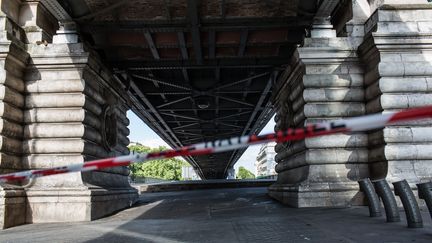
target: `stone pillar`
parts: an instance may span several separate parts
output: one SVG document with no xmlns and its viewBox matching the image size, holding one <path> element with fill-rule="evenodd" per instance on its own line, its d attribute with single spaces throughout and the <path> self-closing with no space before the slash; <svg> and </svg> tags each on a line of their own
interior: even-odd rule
<svg viewBox="0 0 432 243">
<path fill-rule="evenodd" d="M 58 27 L 58 22 L 45 8 L 42 1 L 0 0 L 0 161 L 0 173 L 4 173 L 29 169 L 36 169 L 80 163 L 90 160 L 128 153 L 128 120 L 126 116 L 128 97 L 122 85 L 99 61 L 97 55 L 86 50 L 84 44 L 78 42 L 78 36 L 71 23 L 65 24 L 58 32 L 58 36 L 52 36 Z M 33 181 L 24 189 L 18 185 L 0 186 L 0 229 L 24 223 L 85 221 L 99 218 L 131 205 L 136 200 L 138 193 L 128 183 L 129 170 L 124 166 L 100 171 L 77 173 L 40 178 Z"/>
<path fill-rule="evenodd" d="M 366 113 L 385 113 L 402 109 L 428 105 L 432 105 L 432 4 L 415 5 L 385 5 L 380 7 L 371 17 L 366 24 L 365 29 L 367 34 L 364 42 L 359 49 L 362 57 L 367 65 L 367 71 L 365 75 L 366 97 Z M 387 128 L 369 134 L 370 151 L 369 155 L 371 175 L 373 179 L 386 178 L 391 182 L 406 179 L 415 189 L 414 183 L 430 180 L 432 176 L 432 120 L 422 120 L 403 123 L 385 127 Z"/>
<path fill-rule="evenodd" d="M 361 39 L 346 37 L 336 37 L 336 33 L 329 22 L 325 20 L 315 21 L 310 38 L 306 38 L 303 47 L 299 47 L 294 55 L 289 67 L 278 81 L 273 99 L 276 110 L 276 130 L 292 127 L 301 127 L 309 123 L 331 120 L 363 115 L 365 111 L 363 81 L 363 68 L 356 54 L 357 46 L 361 43 Z M 368 163 L 367 134 L 360 134 L 346 135 L 342 134 L 308 139 L 296 142 L 280 143 L 275 146 L 278 178 L 276 183 L 269 188 L 269 195 L 286 204 L 296 207 L 318 207 L 347 206 L 353 203 L 353 199 L 358 192 L 357 180 L 368 175 Z"/>
<path fill-rule="evenodd" d="M 82 163 L 88 160 L 120 155 L 128 153 L 128 120 L 126 116 L 126 95 L 119 83 L 102 65 L 95 54 L 87 51 L 83 43 L 65 43 L 69 38 L 60 38 L 62 42 L 45 45 L 28 44 L 28 48 L 31 58 L 25 78 L 26 101 L 24 119 L 24 163 L 30 168 L 44 168 L 78 163 Z M 32 187 L 27 190 L 28 203 L 27 222 L 84 221 L 99 218 L 131 205 L 137 199 L 137 191 L 128 184 L 129 169 L 124 166 L 100 171 L 51 176 L 37 179 Z"/>
<path fill-rule="evenodd" d="M 19 15 L 19 7 L 20 1 L 8 0 L 10 1 L 0 1 L 0 108 L 0 173 L 4 173 L 13 172 L 25 169 L 21 161 L 22 157 L 23 119 L 24 95 L 24 87 L 23 76 L 28 56 L 23 43 L 24 36 L 23 31 L 16 23 Z M 9 227 L 25 223 L 25 211 L 26 207 L 25 194 L 24 190 L 18 187 L 11 185 L 0 185 L 0 229 Z"/>
</svg>

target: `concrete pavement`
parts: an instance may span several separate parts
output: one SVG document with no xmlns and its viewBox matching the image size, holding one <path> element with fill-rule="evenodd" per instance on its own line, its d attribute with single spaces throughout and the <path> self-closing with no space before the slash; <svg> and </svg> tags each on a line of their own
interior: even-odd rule
<svg viewBox="0 0 432 243">
<path fill-rule="evenodd" d="M 109 217 L 91 222 L 75 223 L 41 224 L 25 225 L 0 231 L 0 242 L 152 242 L 432 242 L 432 228 L 431 219 L 427 211 L 423 211 L 424 228 L 416 229 L 407 229 L 404 216 L 400 223 L 385 223 L 385 216 L 378 218 L 369 218 L 367 207 L 357 207 L 342 209 L 297 209 L 284 206 L 266 196 L 267 188 L 239 188 L 237 189 L 222 189 L 153 193 L 148 193 L 141 196 L 139 203 L 134 207 L 123 211 Z"/>
</svg>

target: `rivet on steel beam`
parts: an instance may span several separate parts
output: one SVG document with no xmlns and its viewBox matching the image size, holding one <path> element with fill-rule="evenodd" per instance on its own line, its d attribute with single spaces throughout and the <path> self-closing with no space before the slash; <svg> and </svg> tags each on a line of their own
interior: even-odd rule
<svg viewBox="0 0 432 243">
<path fill-rule="evenodd" d="M 401 180 L 403 181 L 393 182 L 395 194 L 400 197 L 401 200 L 403 205 L 406 216 L 407 224 L 409 228 L 421 228 L 423 227 L 423 223 L 421 215 L 420 210 L 415 197 L 412 191 L 410 186 L 406 180 Z"/>
<path fill-rule="evenodd" d="M 380 179 L 382 180 L 373 181 L 374 187 L 375 185 L 375 190 L 380 198 L 382 199 L 384 206 L 385 209 L 387 222 L 399 222 L 400 218 L 398 209 L 396 201 L 392 191 L 388 183 L 385 179 Z"/>
<path fill-rule="evenodd" d="M 382 215 L 381 212 L 381 206 L 379 198 L 375 191 L 374 187 L 372 183 L 369 178 L 366 178 L 359 181 L 358 181 L 360 188 L 360 189 L 365 195 L 368 201 L 368 205 L 369 209 L 370 217 L 378 217 Z"/>
<path fill-rule="evenodd" d="M 425 202 L 428 208 L 429 212 L 432 218 L 432 181 L 428 181 L 430 182 L 421 183 L 417 184 L 419 198 L 425 200 Z"/>
</svg>

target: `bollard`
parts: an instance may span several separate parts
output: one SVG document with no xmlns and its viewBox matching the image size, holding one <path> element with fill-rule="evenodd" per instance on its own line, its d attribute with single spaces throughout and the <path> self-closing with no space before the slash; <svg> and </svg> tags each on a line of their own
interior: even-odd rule
<svg viewBox="0 0 432 243">
<path fill-rule="evenodd" d="M 399 212 L 395 198 L 389 185 L 385 179 L 381 179 L 373 182 L 376 191 L 378 195 L 382 200 L 384 205 L 384 210 L 385 208 L 387 222 L 399 222 L 400 220 Z"/>
<path fill-rule="evenodd" d="M 374 187 L 372 183 L 369 178 L 366 178 L 359 181 L 358 181 L 360 188 L 360 189 L 365 195 L 368 201 L 368 205 L 369 209 L 370 217 L 377 217 L 381 216 L 381 206 L 379 198 L 375 191 Z"/>
<path fill-rule="evenodd" d="M 432 182 L 427 182 L 425 183 L 421 183 L 417 184 L 419 198 L 425 200 L 427 206 L 430 214 L 432 218 Z"/>
<path fill-rule="evenodd" d="M 421 228 L 423 227 L 423 223 L 422 218 L 418 204 L 412 191 L 407 181 L 405 180 L 401 180 L 403 181 L 393 182 L 395 194 L 400 197 L 401 200 L 403 205 L 406 216 L 407 224 L 409 228 Z"/>
</svg>

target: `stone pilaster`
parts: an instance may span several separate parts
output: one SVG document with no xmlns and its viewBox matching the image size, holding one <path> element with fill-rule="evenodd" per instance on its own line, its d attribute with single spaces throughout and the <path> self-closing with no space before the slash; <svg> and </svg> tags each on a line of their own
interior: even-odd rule
<svg viewBox="0 0 432 243">
<path fill-rule="evenodd" d="M 0 14 L 0 173 L 5 173 L 18 171 L 26 168 L 21 161 L 22 157 L 23 119 L 23 110 L 25 101 L 24 94 L 24 85 L 23 76 L 28 56 L 23 43 L 24 33 L 22 29 L 16 24 L 20 1 L 0 1 L 0 5 L 1 9 Z M 9 227 L 25 223 L 25 212 L 26 206 L 25 193 L 23 189 L 12 185 L 0 185 L 0 229 Z"/>
<path fill-rule="evenodd" d="M 432 105 L 432 4 L 415 5 L 383 5 L 373 14 L 366 24 L 365 29 L 367 34 L 364 42 L 359 49 L 362 57 L 367 65 L 367 71 L 365 75 L 366 97 L 366 113 L 385 113 L 402 109 L 428 105 Z M 428 120 L 403 123 L 386 127 L 386 128 L 369 134 L 369 141 L 370 151 L 369 155 L 371 175 L 373 179 L 386 178 L 390 181 L 406 179 L 412 184 L 432 179 L 432 122 Z"/>
<path fill-rule="evenodd" d="M 362 115 L 365 113 L 363 81 L 363 68 L 356 54 L 357 46 L 361 43 L 361 39 L 343 37 L 336 37 L 336 33 L 326 21 L 314 25 L 310 38 L 306 38 L 303 47 L 299 47 L 292 60 L 290 66 L 282 76 L 275 90 L 274 102 L 276 109 L 276 130 L 292 127 L 300 127 L 310 123 Z M 277 183 L 268 188 L 270 196 L 284 203 L 295 207 L 346 206 L 352 204 L 358 190 L 357 179 L 368 176 L 367 134 L 356 134 L 346 135 L 342 134 L 309 139 L 302 141 L 277 144 L 275 148 L 277 154 L 275 158 L 277 163 L 276 170 L 278 177 Z"/>
<path fill-rule="evenodd" d="M 100 63 L 94 54 L 88 52 L 82 43 L 56 43 L 44 45 L 29 44 L 28 49 L 31 59 L 25 78 L 26 100 L 24 118 L 24 163 L 32 169 L 80 163 L 90 160 L 128 153 L 128 124 L 126 102 L 122 87 Z M 35 181 L 33 186 L 26 190 L 28 199 L 27 222 L 83 221 L 95 219 L 129 206 L 137 199 L 137 192 L 128 183 L 129 170 L 125 166 L 101 171 L 77 173 L 40 178 Z"/>
<path fill-rule="evenodd" d="M 18 24 L 25 30 L 26 34 L 26 41 L 29 43 L 34 43 L 39 42 L 48 43 L 52 42 L 52 39 L 56 32 L 59 27 L 57 19 L 47 10 L 41 0 L 22 0 L 20 6 L 19 17 Z"/>
</svg>

